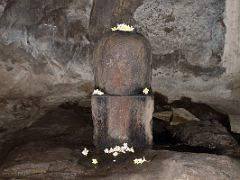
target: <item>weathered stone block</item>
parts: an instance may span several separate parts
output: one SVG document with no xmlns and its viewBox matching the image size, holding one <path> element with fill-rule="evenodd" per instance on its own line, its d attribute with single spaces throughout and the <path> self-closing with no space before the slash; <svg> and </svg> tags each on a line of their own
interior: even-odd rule
<svg viewBox="0 0 240 180">
<path fill-rule="evenodd" d="M 231 127 L 231 131 L 235 133 L 239 133 L 240 135 L 240 115 L 229 115 L 229 119 Z"/>
<path fill-rule="evenodd" d="M 154 107 L 154 102 L 152 96 L 137 95 L 135 96 L 116 96 L 105 95 L 101 96 L 92 96 L 92 112 L 94 128 L 94 143 L 97 148 L 103 148 L 118 145 L 126 142 L 135 147 L 140 148 L 146 147 L 152 145 L 152 115 Z"/>
</svg>

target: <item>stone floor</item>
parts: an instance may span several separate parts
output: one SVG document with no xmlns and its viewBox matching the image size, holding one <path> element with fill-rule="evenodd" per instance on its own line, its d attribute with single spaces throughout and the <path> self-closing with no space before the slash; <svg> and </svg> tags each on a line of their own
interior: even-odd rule
<svg viewBox="0 0 240 180">
<path fill-rule="evenodd" d="M 210 140 L 216 138 L 225 138 L 226 143 L 234 141 L 228 138 L 232 135 L 221 127 L 219 132 L 216 127 L 212 135 L 209 129 L 215 127 L 209 126 L 208 134 L 213 137 L 196 145 L 202 145 L 204 150 L 199 149 L 199 147 L 194 147 L 194 143 L 196 139 L 189 139 L 184 143 L 184 137 L 182 142 L 176 141 L 174 145 L 172 143 L 161 129 L 167 127 L 157 126 L 154 125 L 155 130 L 157 129 L 161 136 L 155 138 L 166 138 L 167 144 L 157 144 L 154 146 L 155 150 L 136 151 L 135 153 L 124 154 L 114 157 L 95 150 L 93 146 L 92 136 L 93 128 L 90 108 L 85 108 L 77 106 L 68 106 L 62 105 L 48 112 L 31 126 L 7 135 L 1 138 L 0 155 L 1 162 L 0 167 L 0 179 L 22 179 L 26 180 L 43 179 L 57 179 L 61 180 L 76 179 L 151 179 L 178 180 L 203 180 L 207 179 L 216 180 L 236 180 L 240 179 L 240 157 L 239 152 L 231 153 L 227 156 L 223 151 L 219 152 L 214 149 L 207 149 L 208 145 L 211 144 Z M 144 155 L 148 161 L 141 165 L 137 165 L 133 163 L 133 159 L 138 158 L 142 158 Z M 86 157 L 81 154 L 84 147 L 87 147 L 90 151 L 89 155 Z M 184 131 L 184 126 L 181 124 L 173 128 L 177 128 L 176 132 Z M 96 166 L 91 163 L 91 158 L 97 158 L 99 162 Z M 238 147 L 237 143 L 233 146 L 228 144 L 227 148 Z M 221 148 L 226 148 L 225 144 L 220 143 Z M 191 127 L 193 121 L 185 127 Z M 181 145 L 188 145 L 181 149 Z M 195 128 L 200 134 L 199 128 Z M 204 126 L 208 124 L 204 122 Z M 176 152 L 178 151 L 186 151 L 184 152 Z"/>
<path fill-rule="evenodd" d="M 76 149 L 62 146 L 52 146 L 51 144 L 43 143 L 31 143 L 17 148 L 7 156 L 6 163 L 1 168 L 0 177 L 4 179 L 12 178 L 21 179 L 93 179 L 148 179 L 183 180 L 187 179 L 194 180 L 198 179 L 201 180 L 209 179 L 214 180 L 236 180 L 240 178 L 240 174 L 239 170 L 240 166 L 240 160 L 225 156 L 214 155 L 199 153 L 183 153 L 164 150 L 150 150 L 141 152 L 137 152 L 133 154 L 121 155 L 115 157 L 91 150 L 89 156 L 85 157 L 81 153 L 82 146 Z M 141 165 L 136 165 L 133 163 L 133 159 L 143 157 L 144 155 L 148 161 Z M 91 164 L 91 158 L 97 158 L 99 163 L 96 165 Z M 116 162 L 112 161 L 116 158 Z"/>
</svg>

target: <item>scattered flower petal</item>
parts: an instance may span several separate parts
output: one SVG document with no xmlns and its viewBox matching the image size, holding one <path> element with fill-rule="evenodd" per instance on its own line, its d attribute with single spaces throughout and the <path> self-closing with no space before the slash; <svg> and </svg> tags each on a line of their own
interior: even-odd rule
<svg viewBox="0 0 240 180">
<path fill-rule="evenodd" d="M 109 151 L 109 153 L 113 153 L 114 151 L 115 150 L 111 147 Z"/>
<path fill-rule="evenodd" d="M 138 159 L 135 159 L 133 160 L 134 164 L 139 164 L 139 163 Z"/>
<path fill-rule="evenodd" d="M 97 159 L 92 159 L 92 164 L 98 164 L 98 163 Z"/>
<path fill-rule="evenodd" d="M 145 162 L 149 162 L 151 161 L 147 161 L 144 156 L 143 158 L 141 158 L 137 159 L 137 158 L 133 160 L 134 164 L 143 164 Z"/>
<path fill-rule="evenodd" d="M 86 148 L 84 148 L 84 150 L 82 152 L 83 155 L 86 156 L 88 155 L 89 150 Z"/>
<path fill-rule="evenodd" d="M 110 151 L 106 148 L 105 150 L 104 148 L 104 153 L 108 154 L 109 152 Z"/>
<path fill-rule="evenodd" d="M 135 152 L 132 146 L 129 151 L 133 153 Z"/>
<path fill-rule="evenodd" d="M 121 150 L 120 146 L 115 146 L 114 149 L 114 151 L 120 151 Z"/>
<path fill-rule="evenodd" d="M 115 156 L 118 156 L 118 152 L 114 152 L 113 155 L 113 156 L 117 157 Z"/>
</svg>

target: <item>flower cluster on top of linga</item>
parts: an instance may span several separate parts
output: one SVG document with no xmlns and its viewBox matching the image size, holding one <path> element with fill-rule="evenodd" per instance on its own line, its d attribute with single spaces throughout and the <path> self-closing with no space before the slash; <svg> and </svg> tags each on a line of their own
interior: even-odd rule
<svg viewBox="0 0 240 180">
<path fill-rule="evenodd" d="M 126 154 L 124 153 L 129 152 L 130 152 L 134 153 L 135 152 L 133 148 L 134 147 L 129 148 L 127 143 L 123 143 L 123 145 L 121 146 L 115 146 L 113 149 L 112 146 L 109 150 L 107 147 L 104 151 L 104 153 L 109 154 L 113 153 L 113 156 L 118 156 L 120 152 L 121 153 Z"/>
<path fill-rule="evenodd" d="M 135 27 L 127 25 L 123 23 L 124 24 L 117 24 L 117 27 L 110 28 L 113 30 L 111 31 L 118 31 L 131 32 L 135 29 L 133 28 Z"/>
<path fill-rule="evenodd" d="M 98 89 L 95 89 L 92 94 L 95 95 L 100 95 L 100 96 L 104 94 L 105 93 Z"/>
</svg>

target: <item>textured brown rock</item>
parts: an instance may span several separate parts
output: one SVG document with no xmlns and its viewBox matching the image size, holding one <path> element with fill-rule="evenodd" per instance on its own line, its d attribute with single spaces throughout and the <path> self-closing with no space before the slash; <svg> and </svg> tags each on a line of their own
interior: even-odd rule
<svg viewBox="0 0 240 180">
<path fill-rule="evenodd" d="M 173 111 L 173 115 L 172 119 L 170 123 L 170 125 L 174 125 L 183 124 L 187 122 L 194 121 L 201 121 L 198 118 L 185 109 L 183 108 L 174 108 Z"/>
<path fill-rule="evenodd" d="M 152 122 L 153 104 L 153 98 L 150 96 L 138 95 L 140 96 L 107 96 L 92 96 L 92 111 L 94 127 L 94 143 L 96 147 L 104 148 L 112 146 L 121 144 L 127 142 L 135 147 L 145 147 L 152 144 L 152 127 L 151 120 Z"/>
<path fill-rule="evenodd" d="M 92 146 L 93 144 L 92 140 L 93 134 L 93 128 L 91 114 L 91 109 L 78 106 L 77 104 L 74 105 L 64 104 L 59 107 L 48 112 L 40 118 L 35 122 L 31 124 L 29 122 L 28 126 L 18 131 L 12 127 L 16 126 L 20 126 L 17 128 L 22 128 L 21 125 L 23 120 L 19 119 L 18 124 L 10 123 L 12 132 L 7 131 L 8 126 L 4 129 L 0 129 L 0 164 L 6 157 L 9 152 L 16 147 L 29 142 L 38 142 L 43 140 L 47 143 L 51 143 L 54 147 L 63 144 L 72 146 L 76 146 L 85 145 Z M 19 107 L 27 109 L 26 103 L 24 107 L 19 101 Z M 30 112 L 26 111 L 26 117 L 31 111 L 34 113 L 34 109 L 29 109 Z M 16 115 L 20 115 L 18 111 L 16 111 Z M 30 115 L 29 120 L 30 122 L 31 117 Z"/>
<path fill-rule="evenodd" d="M 200 121 L 192 121 L 186 123 L 168 127 L 171 133 L 174 137 L 179 139 L 183 144 L 195 147 L 203 147 L 211 149 L 221 150 L 224 153 L 234 154 L 236 151 L 236 155 L 239 156 L 239 152 L 240 148 L 237 141 L 230 134 L 225 127 L 218 122 Z"/>
<path fill-rule="evenodd" d="M 169 123 L 171 120 L 171 116 L 172 118 L 173 112 L 171 111 L 164 111 L 160 112 L 155 112 L 153 115 L 154 118 L 159 119 L 161 120 Z"/>
<path fill-rule="evenodd" d="M 185 153 L 169 151 L 148 151 L 126 155 L 125 154 L 118 158 L 114 164 L 110 155 L 98 154 L 92 150 L 88 157 L 82 156 L 80 150 L 67 147 L 52 147 L 45 144 L 36 144 L 32 143 L 15 149 L 8 158 L 8 162 L 4 165 L 0 167 L 0 179 L 7 179 L 39 180 L 48 179 L 66 180 L 87 179 L 101 179 L 120 180 L 125 179 L 150 180 L 154 179 L 173 180 L 187 180 L 238 180 L 240 176 L 239 167 L 240 169 L 240 161 L 237 159 L 225 156 L 221 156 L 206 154 Z M 137 157 L 145 156 L 147 160 L 152 160 L 141 165 L 136 165 L 131 162 Z M 95 166 L 91 164 L 91 158 L 93 157 L 99 159 L 99 164 Z"/>
<path fill-rule="evenodd" d="M 132 95 L 141 93 L 145 87 L 149 88 L 151 85 L 151 48 L 149 42 L 142 35 L 134 33 L 124 32 L 112 32 L 107 34 L 100 40 L 96 46 L 94 53 L 94 71 L 95 87 L 99 88 L 108 94 L 115 95 Z"/>
<path fill-rule="evenodd" d="M 230 124 L 231 126 L 231 130 L 232 132 L 240 134 L 240 116 L 238 115 L 229 115 Z"/>
</svg>

